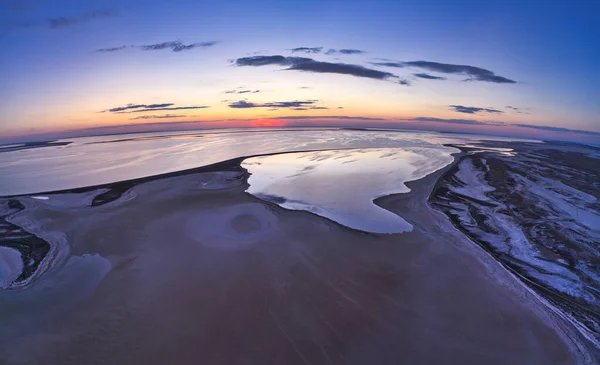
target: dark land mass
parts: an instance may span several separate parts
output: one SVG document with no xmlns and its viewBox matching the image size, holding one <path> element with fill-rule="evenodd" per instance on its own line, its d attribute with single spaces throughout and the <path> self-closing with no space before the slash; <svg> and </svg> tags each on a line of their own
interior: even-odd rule
<svg viewBox="0 0 600 365">
<path fill-rule="evenodd" d="M 594 149 L 575 144 L 551 143 L 540 144 L 487 142 L 486 147 L 512 148 L 514 153 L 508 154 L 457 145 L 465 153 L 438 181 L 429 199 L 430 205 L 446 214 L 454 226 L 483 248 L 532 289 L 587 328 L 590 335 L 600 340 L 600 223 L 600 159 L 589 155 Z M 484 189 L 485 194 L 468 194 L 479 188 Z M 469 174 L 474 180 L 468 181 Z"/>
</svg>

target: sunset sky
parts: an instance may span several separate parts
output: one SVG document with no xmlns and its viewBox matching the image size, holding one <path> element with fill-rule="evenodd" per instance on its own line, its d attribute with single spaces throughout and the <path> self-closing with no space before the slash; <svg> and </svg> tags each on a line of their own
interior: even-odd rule
<svg viewBox="0 0 600 365">
<path fill-rule="evenodd" d="M 600 57 L 600 1 L 562 1 L 350 1 L 222 1 L 0 0 L 0 142 L 129 131 L 258 126 L 343 126 L 413 128 L 590 141 L 600 141 L 600 75 L 597 64 Z"/>
</svg>

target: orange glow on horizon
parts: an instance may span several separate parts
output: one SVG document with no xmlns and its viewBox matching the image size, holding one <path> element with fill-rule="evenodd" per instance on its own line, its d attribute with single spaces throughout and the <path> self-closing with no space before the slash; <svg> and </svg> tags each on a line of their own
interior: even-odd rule
<svg viewBox="0 0 600 365">
<path fill-rule="evenodd" d="M 280 127 L 286 125 L 284 124 L 287 124 L 280 120 L 274 119 L 257 119 L 253 121 L 252 120 L 251 126 L 254 127 Z"/>
</svg>

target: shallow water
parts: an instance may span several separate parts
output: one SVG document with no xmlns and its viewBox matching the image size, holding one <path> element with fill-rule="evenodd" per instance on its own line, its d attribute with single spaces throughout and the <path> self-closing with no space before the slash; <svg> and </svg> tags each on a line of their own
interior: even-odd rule
<svg viewBox="0 0 600 365">
<path fill-rule="evenodd" d="M 452 135 L 420 132 L 364 131 L 338 130 L 305 130 L 204 131 L 180 133 L 156 133 L 80 138 L 71 140 L 69 145 L 58 145 L 0 152 L 0 196 L 45 192 L 97 185 L 166 173 L 207 165 L 238 157 L 285 152 L 351 148 L 394 148 L 425 147 L 443 149 L 443 144 L 492 139 L 487 137 Z"/>
<path fill-rule="evenodd" d="M 242 166 L 250 172 L 248 192 L 264 200 L 270 201 L 290 210 L 305 210 L 332 220 L 347 227 L 363 231 L 378 233 L 400 233 L 412 230 L 412 225 L 397 215 L 375 205 L 373 200 L 378 197 L 393 194 L 410 192 L 410 190 L 404 183 L 411 180 L 416 180 L 451 163 L 453 159 L 450 154 L 457 151 L 449 147 L 407 147 L 406 148 L 362 149 L 307 152 L 281 154 L 251 158 L 243 161 Z"/>
</svg>

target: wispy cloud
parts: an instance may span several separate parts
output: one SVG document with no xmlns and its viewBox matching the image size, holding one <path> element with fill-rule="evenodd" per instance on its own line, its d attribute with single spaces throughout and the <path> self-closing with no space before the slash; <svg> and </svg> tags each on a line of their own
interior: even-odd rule
<svg viewBox="0 0 600 365">
<path fill-rule="evenodd" d="M 157 119 L 170 119 L 177 118 L 186 117 L 186 115 L 181 115 L 167 114 L 165 115 L 148 115 L 140 116 L 133 118 L 128 119 L 131 120 L 138 120 Z"/>
<path fill-rule="evenodd" d="M 391 73 L 367 68 L 360 65 L 340 63 L 334 63 L 318 61 L 310 58 L 298 57 L 286 57 L 279 55 L 272 55 L 270 56 L 256 56 L 239 58 L 235 61 L 235 65 L 240 66 L 261 66 L 272 65 L 287 66 L 287 70 L 292 70 L 317 73 L 324 73 L 339 74 L 382 80 L 398 78 Z"/>
<path fill-rule="evenodd" d="M 233 102 L 228 105 L 231 108 L 237 108 L 241 109 L 250 108 L 270 108 L 274 109 L 283 108 L 292 108 L 296 110 L 319 109 L 323 108 L 313 105 L 319 101 L 315 100 L 295 101 L 276 102 L 260 103 L 249 102 L 242 100 L 243 101 L 239 101 Z"/>
<path fill-rule="evenodd" d="M 255 90 L 248 89 L 241 87 L 233 90 L 229 90 L 224 92 L 226 94 L 238 94 L 255 93 L 259 93 L 262 91 L 257 89 Z"/>
<path fill-rule="evenodd" d="M 103 112 L 111 112 L 113 113 L 120 112 L 132 109 L 141 109 L 139 108 L 148 109 L 160 108 L 169 107 L 175 104 L 171 103 L 165 103 L 163 104 L 128 104 L 124 106 L 121 106 L 102 111 Z"/>
<path fill-rule="evenodd" d="M 294 120 L 327 119 L 353 120 L 385 120 L 385 118 L 360 117 L 354 116 L 284 116 L 280 117 L 274 117 L 269 119 L 277 119 Z"/>
<path fill-rule="evenodd" d="M 487 124 L 489 123 L 481 122 L 476 120 L 470 119 L 448 119 L 428 117 L 416 117 L 409 120 L 415 121 L 428 122 L 449 123 L 453 124 L 474 125 L 482 125 Z"/>
<path fill-rule="evenodd" d="M 186 45 L 179 41 L 173 41 L 169 42 L 165 42 L 156 44 L 144 45 L 139 47 L 143 50 L 149 51 L 169 49 L 174 52 L 178 52 L 185 51 L 195 48 L 202 48 L 211 47 L 217 44 L 217 41 L 213 41 L 194 43 Z"/>
<path fill-rule="evenodd" d="M 303 53 L 316 54 L 321 52 L 323 48 L 324 47 L 299 47 L 289 50 L 293 53 L 301 52 Z"/>
<path fill-rule="evenodd" d="M 489 70 L 473 66 L 449 64 L 427 61 L 412 61 L 408 62 L 373 62 L 372 65 L 399 68 L 409 67 L 418 68 L 434 72 L 449 74 L 454 74 L 465 75 L 470 78 L 464 81 L 480 81 L 498 83 L 516 83 L 516 81 L 500 76 Z"/>
<path fill-rule="evenodd" d="M 293 108 L 293 110 L 301 111 L 312 110 L 325 110 L 329 109 L 329 108 L 321 106 L 312 106 L 308 107 L 301 107 Z"/>
<path fill-rule="evenodd" d="M 97 49 L 96 52 L 114 52 L 123 50 L 132 46 L 127 46 L 123 45 L 123 46 L 107 48 Z"/>
<path fill-rule="evenodd" d="M 114 17 L 119 14 L 114 10 L 108 9 L 97 9 L 76 15 L 52 17 L 42 21 L 36 22 L 26 22 L 11 24 L 8 25 L 8 30 L 16 28 L 45 28 L 55 30 L 66 28 L 93 21 L 97 19 Z M 28 6 L 23 2 L 22 2 L 23 6 Z"/>
<path fill-rule="evenodd" d="M 351 55 L 362 54 L 366 53 L 365 51 L 356 49 L 336 49 L 330 48 L 323 54 L 330 55 Z M 289 50 L 293 53 L 300 53 L 317 54 L 322 53 L 324 47 L 296 47 Z"/>
<path fill-rule="evenodd" d="M 136 46 L 134 45 L 124 45 L 116 47 L 104 48 L 98 49 L 94 52 L 106 53 L 107 52 L 115 52 L 124 50 L 129 49 L 138 49 L 144 51 L 150 51 L 169 50 L 174 52 L 178 52 L 187 51 L 196 48 L 205 48 L 212 47 L 220 42 L 215 41 L 199 42 L 197 43 L 185 44 L 179 41 L 168 41 L 170 42 L 165 42 L 153 44 Z"/>
<path fill-rule="evenodd" d="M 129 104 L 101 111 L 102 113 L 107 112 L 119 114 L 139 113 L 161 111 L 188 110 L 210 108 L 207 106 L 174 106 L 174 103 L 165 103 L 163 104 Z"/>
<path fill-rule="evenodd" d="M 444 77 L 436 76 L 425 73 L 414 73 L 413 76 L 418 77 L 416 78 L 435 80 L 446 80 L 446 78 Z"/>
<path fill-rule="evenodd" d="M 523 110 L 525 109 L 511 106 L 506 106 L 506 108 L 511 110 L 518 114 L 531 114 L 528 112 Z"/>
<path fill-rule="evenodd" d="M 362 54 L 366 53 L 365 51 L 356 49 L 337 49 L 339 50 L 334 49 L 330 49 L 324 54 L 331 55 L 338 55 L 336 54 L 351 55 Z"/>
<path fill-rule="evenodd" d="M 289 66 L 297 63 L 304 62 L 310 62 L 315 60 L 310 58 L 298 57 L 287 57 L 280 55 L 273 55 L 269 56 L 259 55 L 258 56 L 254 56 L 238 58 L 234 62 L 236 66 L 255 66 L 253 67 L 272 65 Z"/>
<path fill-rule="evenodd" d="M 78 16 L 69 16 L 71 17 L 63 16 L 59 17 L 51 18 L 47 20 L 47 24 L 49 28 L 54 29 L 68 27 L 82 23 L 88 22 L 94 20 L 94 19 L 112 17 L 117 15 L 116 11 L 104 9 L 102 10 L 97 10 L 85 13 Z"/>
<path fill-rule="evenodd" d="M 482 112 L 489 113 L 498 114 L 505 113 L 502 111 L 497 109 L 489 108 L 471 107 L 459 105 L 449 105 L 450 109 L 457 112 L 461 113 L 470 114 L 474 114 Z"/>
<path fill-rule="evenodd" d="M 139 113 L 153 111 L 168 111 L 183 110 L 187 110 L 202 109 L 209 108 L 209 106 L 184 106 L 180 107 L 168 107 L 162 108 L 144 109 L 134 110 L 127 112 L 119 112 L 122 113 Z"/>
<path fill-rule="evenodd" d="M 565 133 L 576 133 L 596 136 L 600 136 L 600 132 L 572 129 L 561 127 L 538 125 L 522 124 L 524 123 L 515 124 L 511 124 L 498 121 L 480 121 L 473 119 L 449 119 L 429 117 L 418 117 L 416 118 L 408 119 L 408 121 L 428 122 L 445 123 L 452 124 L 471 125 L 492 126 L 504 128 L 505 127 L 517 127 L 533 129 L 543 131 Z"/>
<path fill-rule="evenodd" d="M 515 126 L 534 129 L 542 130 L 547 131 L 560 132 L 579 133 L 593 135 L 600 136 L 600 132 L 596 132 L 583 130 L 565 128 L 563 127 L 541 126 L 537 125 L 519 124 L 518 124 L 514 124 Z"/>
</svg>

